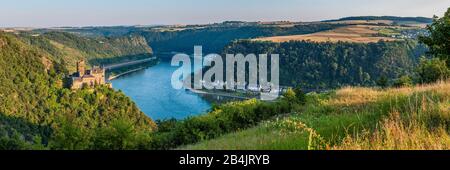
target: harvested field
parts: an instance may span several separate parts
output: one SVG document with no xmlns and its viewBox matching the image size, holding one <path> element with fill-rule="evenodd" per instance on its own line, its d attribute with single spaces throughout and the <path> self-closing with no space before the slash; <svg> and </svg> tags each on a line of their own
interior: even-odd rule
<svg viewBox="0 0 450 170">
<path fill-rule="evenodd" d="M 341 41 L 345 42 L 366 43 L 377 42 L 381 40 L 388 41 L 394 41 L 399 40 L 392 38 L 375 36 L 379 32 L 373 29 L 379 26 L 359 25 L 354 25 L 338 28 L 333 30 L 315 33 L 302 35 L 277 36 L 271 37 L 267 37 L 255 39 L 253 40 L 260 41 L 285 42 L 292 41 L 301 41 L 326 42 L 337 42 Z"/>
</svg>

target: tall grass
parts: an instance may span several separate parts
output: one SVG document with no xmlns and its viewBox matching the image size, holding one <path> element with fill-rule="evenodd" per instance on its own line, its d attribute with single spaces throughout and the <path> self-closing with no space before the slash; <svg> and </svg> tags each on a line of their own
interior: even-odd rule
<svg viewBox="0 0 450 170">
<path fill-rule="evenodd" d="M 366 132 L 354 137 L 349 136 L 343 141 L 341 145 L 336 146 L 332 149 L 345 150 L 441 150 L 445 149 L 446 150 L 450 149 L 450 138 L 447 127 L 441 126 L 435 128 L 431 130 L 427 128 L 424 124 L 417 121 L 410 121 L 406 123 L 401 119 L 398 112 L 393 112 L 391 117 L 384 120 L 379 129 L 373 133 Z"/>
<path fill-rule="evenodd" d="M 388 116 L 380 121 L 377 128 L 373 131 L 367 130 L 361 133 L 354 135 L 348 135 L 341 144 L 333 147 L 333 149 L 341 149 L 383 150 L 435 150 L 450 149 L 450 102 L 449 98 L 450 90 L 450 83 L 442 82 L 435 84 L 406 88 L 390 89 L 383 92 L 387 94 L 379 108 L 388 113 Z"/>
</svg>

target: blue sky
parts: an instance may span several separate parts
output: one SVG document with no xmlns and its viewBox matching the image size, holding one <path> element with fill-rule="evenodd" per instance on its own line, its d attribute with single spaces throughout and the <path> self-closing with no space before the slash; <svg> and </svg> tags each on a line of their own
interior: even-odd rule
<svg viewBox="0 0 450 170">
<path fill-rule="evenodd" d="M 450 0 L 335 0 L 0 0 L 0 27 L 43 27 L 66 26 L 98 26 L 123 25 L 181 24 L 208 23 L 220 22 L 228 20 L 257 21 L 281 20 L 302 21 L 312 21 L 328 19 L 334 19 L 346 16 L 373 15 L 418 16 L 430 17 L 435 15 L 442 15 L 450 5 Z"/>
</svg>

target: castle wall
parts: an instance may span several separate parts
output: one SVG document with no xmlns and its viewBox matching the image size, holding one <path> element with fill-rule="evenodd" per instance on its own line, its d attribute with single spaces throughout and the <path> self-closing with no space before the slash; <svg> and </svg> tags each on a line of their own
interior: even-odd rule
<svg viewBox="0 0 450 170">
<path fill-rule="evenodd" d="M 72 90 L 81 89 L 83 86 L 83 82 L 79 81 L 74 81 L 73 79 L 71 87 Z"/>
</svg>

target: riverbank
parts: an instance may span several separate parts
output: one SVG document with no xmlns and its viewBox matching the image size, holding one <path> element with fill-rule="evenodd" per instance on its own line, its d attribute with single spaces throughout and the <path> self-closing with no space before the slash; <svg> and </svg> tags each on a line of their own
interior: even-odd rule
<svg viewBox="0 0 450 170">
<path fill-rule="evenodd" d="M 141 60 L 134 61 L 123 63 L 115 64 L 105 68 L 108 72 L 107 80 L 110 81 L 118 78 L 125 75 L 139 71 L 155 65 L 159 62 L 157 58 L 156 57 L 152 57 L 152 58 Z"/>
<path fill-rule="evenodd" d="M 190 88 L 185 88 L 188 90 L 194 93 L 204 95 L 208 95 L 219 96 L 223 97 L 234 98 L 244 100 L 252 99 L 254 98 L 259 99 L 259 97 L 257 96 L 247 96 L 237 95 L 241 93 L 237 93 L 235 92 L 233 93 L 221 91 L 220 92 L 216 91 L 213 92 L 204 90 L 198 90 Z"/>
<path fill-rule="evenodd" d="M 135 65 L 149 62 L 156 60 L 158 59 L 156 57 L 152 57 L 150 58 L 139 60 L 132 61 L 126 62 L 104 66 L 105 70 L 112 70 L 121 68 Z"/>
<path fill-rule="evenodd" d="M 141 67 L 139 68 L 130 70 L 116 75 L 108 77 L 107 80 L 110 81 L 118 78 L 125 75 L 135 72 L 146 69 L 145 67 Z"/>
</svg>

